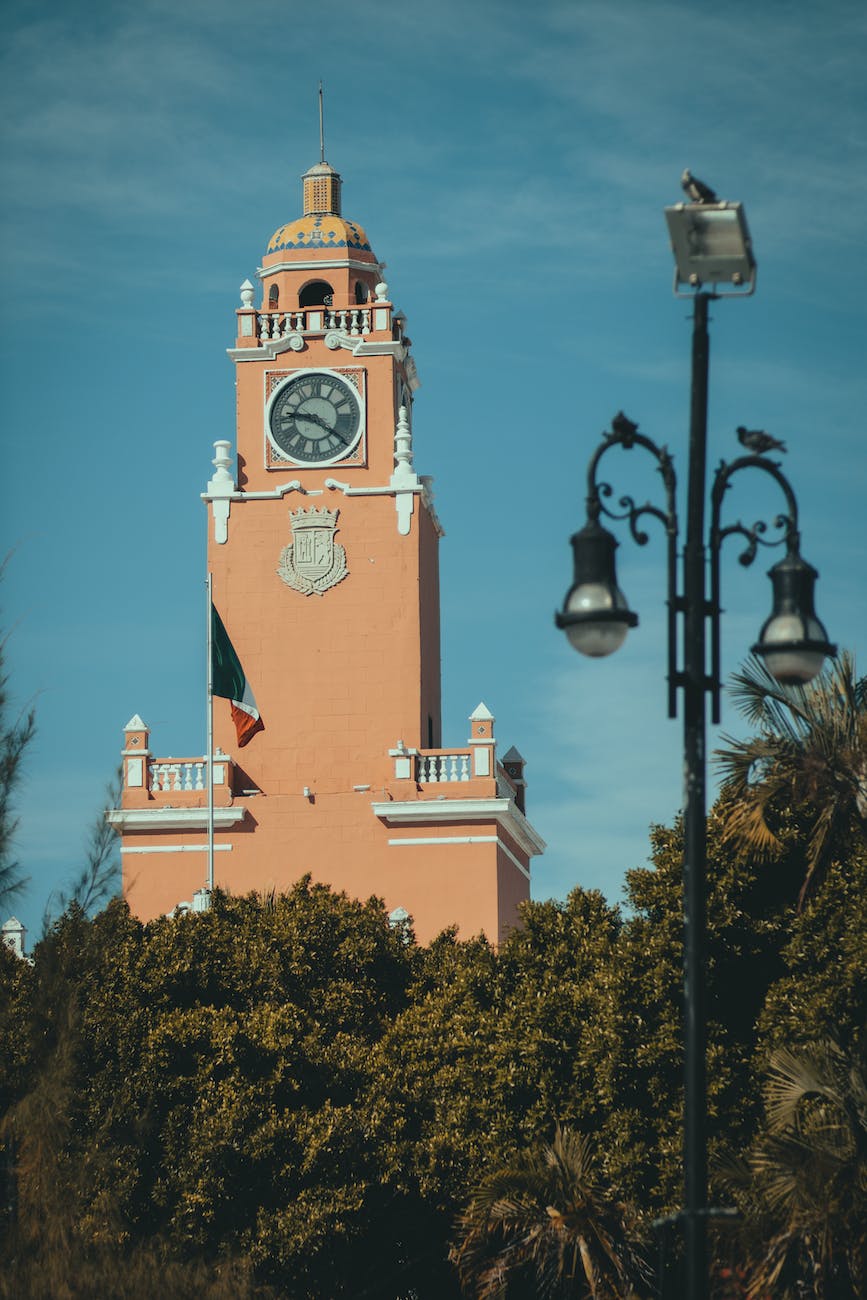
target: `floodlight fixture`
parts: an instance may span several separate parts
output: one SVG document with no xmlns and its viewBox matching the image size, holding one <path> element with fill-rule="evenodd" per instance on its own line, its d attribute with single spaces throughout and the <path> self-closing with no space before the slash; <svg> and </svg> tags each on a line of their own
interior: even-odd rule
<svg viewBox="0 0 867 1300">
<path fill-rule="evenodd" d="M 757 268 L 742 203 L 721 202 L 712 204 L 678 204 L 664 208 L 675 263 L 674 291 L 677 296 L 692 297 L 707 285 L 715 296 L 748 296 L 754 292 Z M 719 285 L 731 285 L 731 291 L 720 290 Z M 681 292 L 681 286 L 689 287 L 686 292 Z"/>
</svg>

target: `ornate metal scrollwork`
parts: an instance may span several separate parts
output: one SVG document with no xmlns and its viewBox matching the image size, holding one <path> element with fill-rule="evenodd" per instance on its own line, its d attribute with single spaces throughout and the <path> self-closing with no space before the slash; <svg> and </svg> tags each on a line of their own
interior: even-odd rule
<svg viewBox="0 0 867 1300">
<path fill-rule="evenodd" d="M 729 464 L 721 460 L 714 477 L 711 498 L 711 522 L 709 535 L 711 580 L 711 678 L 712 712 L 714 724 L 720 721 L 721 655 L 719 614 L 721 594 L 720 561 L 722 544 L 728 537 L 736 535 L 745 538 L 747 545 L 737 558 L 742 566 L 749 567 L 755 560 L 760 545 L 769 548 L 786 545 L 789 550 L 799 547 L 798 512 L 797 502 L 790 484 L 777 463 L 761 455 L 741 456 Z M 780 535 L 766 538 L 769 525 L 762 519 L 747 527 L 741 520 L 721 528 L 720 518 L 723 499 L 735 474 L 745 469 L 759 469 L 775 480 L 786 498 L 787 513 L 776 514 L 771 525 Z"/>
<path fill-rule="evenodd" d="M 633 540 L 642 547 L 648 543 L 649 535 L 641 523 L 647 518 L 657 519 L 666 531 L 668 580 L 668 644 L 669 715 L 676 715 L 676 689 L 682 678 L 677 669 L 677 611 L 684 608 L 685 597 L 677 592 L 677 543 L 679 528 L 676 507 L 676 478 L 672 458 L 666 446 L 658 444 L 640 432 L 638 425 L 619 412 L 589 462 L 587 474 L 587 511 L 589 520 L 597 521 L 601 515 L 617 521 L 626 521 Z M 794 492 L 778 463 L 754 452 L 728 463 L 721 461 L 715 473 L 711 497 L 711 520 L 709 538 L 711 589 L 705 612 L 711 623 L 711 675 L 707 683 L 712 696 L 714 723 L 720 720 L 720 551 L 727 537 L 740 536 L 746 543 L 738 558 L 744 568 L 753 564 L 760 546 L 769 548 L 786 545 L 790 551 L 799 548 L 798 510 Z M 651 454 L 663 479 L 665 495 L 664 509 L 648 501 L 640 505 L 629 493 L 618 497 L 616 508 L 611 502 L 615 492 L 610 481 L 597 478 L 602 458 L 616 446 L 628 451 L 639 446 Z M 744 469 L 758 469 L 773 478 L 784 494 L 787 510 L 776 515 L 770 523 L 761 519 L 749 526 L 740 519 L 724 527 L 720 523 L 722 501 L 735 475 Z"/>
<path fill-rule="evenodd" d="M 667 543 L 668 624 L 668 712 L 671 717 L 676 716 L 676 688 L 677 684 L 676 649 L 677 642 L 676 553 L 678 522 L 676 507 L 676 477 L 672 457 L 665 445 L 660 446 L 638 430 L 638 426 L 621 412 L 613 418 L 611 430 L 604 433 L 602 442 L 590 460 L 587 473 L 587 518 L 596 521 L 602 513 L 613 520 L 627 520 L 631 536 L 638 545 L 643 546 L 649 542 L 649 534 L 638 525 L 647 516 L 657 519 L 665 528 Z M 603 456 L 617 445 L 628 452 L 637 446 L 644 448 L 655 460 L 664 485 L 666 508 L 662 509 L 648 501 L 638 506 L 631 495 L 623 495 L 618 500 L 619 512 L 604 504 L 613 494 L 613 487 L 606 481 L 597 481 L 598 469 Z"/>
</svg>

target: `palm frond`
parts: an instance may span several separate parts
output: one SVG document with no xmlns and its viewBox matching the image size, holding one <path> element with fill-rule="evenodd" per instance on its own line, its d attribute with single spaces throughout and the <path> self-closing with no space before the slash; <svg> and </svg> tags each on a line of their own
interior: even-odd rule
<svg viewBox="0 0 867 1300">
<path fill-rule="evenodd" d="M 740 672 L 733 675 L 730 689 L 734 705 L 751 725 L 767 732 L 783 735 L 796 742 L 808 727 L 808 699 L 805 687 L 783 687 L 770 673 L 763 660 L 750 655 Z"/>
<path fill-rule="evenodd" d="M 775 1049 L 771 1054 L 764 1093 L 767 1119 L 772 1131 L 797 1126 L 799 1109 L 807 1097 L 818 1096 L 837 1105 L 842 1104 L 841 1094 L 835 1078 L 835 1069 L 844 1058 L 837 1044 L 827 1041 L 814 1046 L 812 1050 L 801 1049 L 795 1052 L 787 1048 Z"/>
<path fill-rule="evenodd" d="M 722 790 L 729 803 L 723 830 L 724 839 L 761 858 L 772 857 L 782 846 L 768 818 L 772 810 L 798 809 L 809 818 L 805 865 L 799 907 L 818 883 L 835 848 L 850 826 L 867 830 L 867 679 L 857 679 L 853 657 L 846 651 L 814 681 L 802 687 L 781 687 L 759 659 L 751 658 L 733 680 L 732 692 L 737 707 L 758 733 L 746 741 L 725 735 L 715 757 L 722 776 Z"/>
<path fill-rule="evenodd" d="M 475 1190 L 458 1223 L 459 1240 L 452 1252 L 464 1289 L 478 1300 L 495 1300 L 506 1295 L 509 1277 L 532 1275 L 536 1294 L 548 1300 L 585 1293 L 595 1300 L 613 1300 L 646 1279 L 647 1271 L 641 1252 L 628 1234 L 626 1212 L 605 1187 L 588 1137 L 558 1125 L 551 1143 L 520 1154 L 509 1164 L 488 1174 Z"/>
<path fill-rule="evenodd" d="M 774 1225 L 759 1257 L 754 1258 L 748 1296 L 757 1297 L 771 1294 L 782 1297 L 827 1295 L 822 1279 L 836 1278 L 834 1295 L 849 1297 L 863 1294 L 865 1230 L 867 1222 L 867 1085 L 861 1048 L 844 1049 L 830 1039 L 796 1050 L 781 1048 L 772 1053 L 765 1090 L 766 1128 L 754 1145 L 748 1161 L 754 1177 L 753 1194 Z"/>
</svg>

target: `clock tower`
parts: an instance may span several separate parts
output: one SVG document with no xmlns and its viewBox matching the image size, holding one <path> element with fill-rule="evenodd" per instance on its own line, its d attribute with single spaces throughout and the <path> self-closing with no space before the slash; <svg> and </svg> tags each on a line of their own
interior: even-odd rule
<svg viewBox="0 0 867 1300">
<path fill-rule="evenodd" d="M 498 759 L 493 716 L 483 704 L 474 709 L 465 743 L 443 747 L 441 734 L 438 548 L 441 533 L 428 478 L 417 475 L 413 453 L 413 401 L 419 384 L 403 314 L 396 311 L 365 230 L 341 214 L 341 177 L 323 160 L 303 176 L 303 214 L 271 235 L 259 270 L 260 290 L 244 281 L 230 358 L 236 369 L 237 446 L 216 442 L 213 473 L 202 496 L 208 511 L 208 558 L 213 604 L 247 686 L 257 726 L 236 730 L 228 700 L 214 699 L 213 875 L 215 884 L 237 893 L 287 888 L 305 873 L 355 897 L 381 896 L 395 920 L 410 915 L 421 942 L 456 922 L 463 937 L 483 931 L 495 942 L 518 921 L 517 905 L 529 896 L 530 858 L 545 846 L 524 815 L 523 760 L 516 749 Z M 136 714 L 125 729 L 123 805 L 108 815 L 122 836 L 124 892 L 133 910 L 145 918 L 172 910 L 182 899 L 203 907 L 209 819 L 206 760 L 153 758 L 147 725 Z"/>
</svg>

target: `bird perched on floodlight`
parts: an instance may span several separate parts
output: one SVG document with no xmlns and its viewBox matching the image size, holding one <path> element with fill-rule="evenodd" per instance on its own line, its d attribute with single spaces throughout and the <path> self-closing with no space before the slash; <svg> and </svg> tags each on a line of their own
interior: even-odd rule
<svg viewBox="0 0 867 1300">
<path fill-rule="evenodd" d="M 738 426 L 736 430 L 739 442 L 750 451 L 759 455 L 774 450 L 785 453 L 787 451 L 786 444 L 781 440 L 775 438 L 762 430 L 749 430 L 743 426 Z"/>
<path fill-rule="evenodd" d="M 691 174 L 687 167 L 682 173 L 681 182 L 682 188 L 693 203 L 704 204 L 714 204 L 719 202 L 718 196 L 713 189 Z"/>
</svg>

